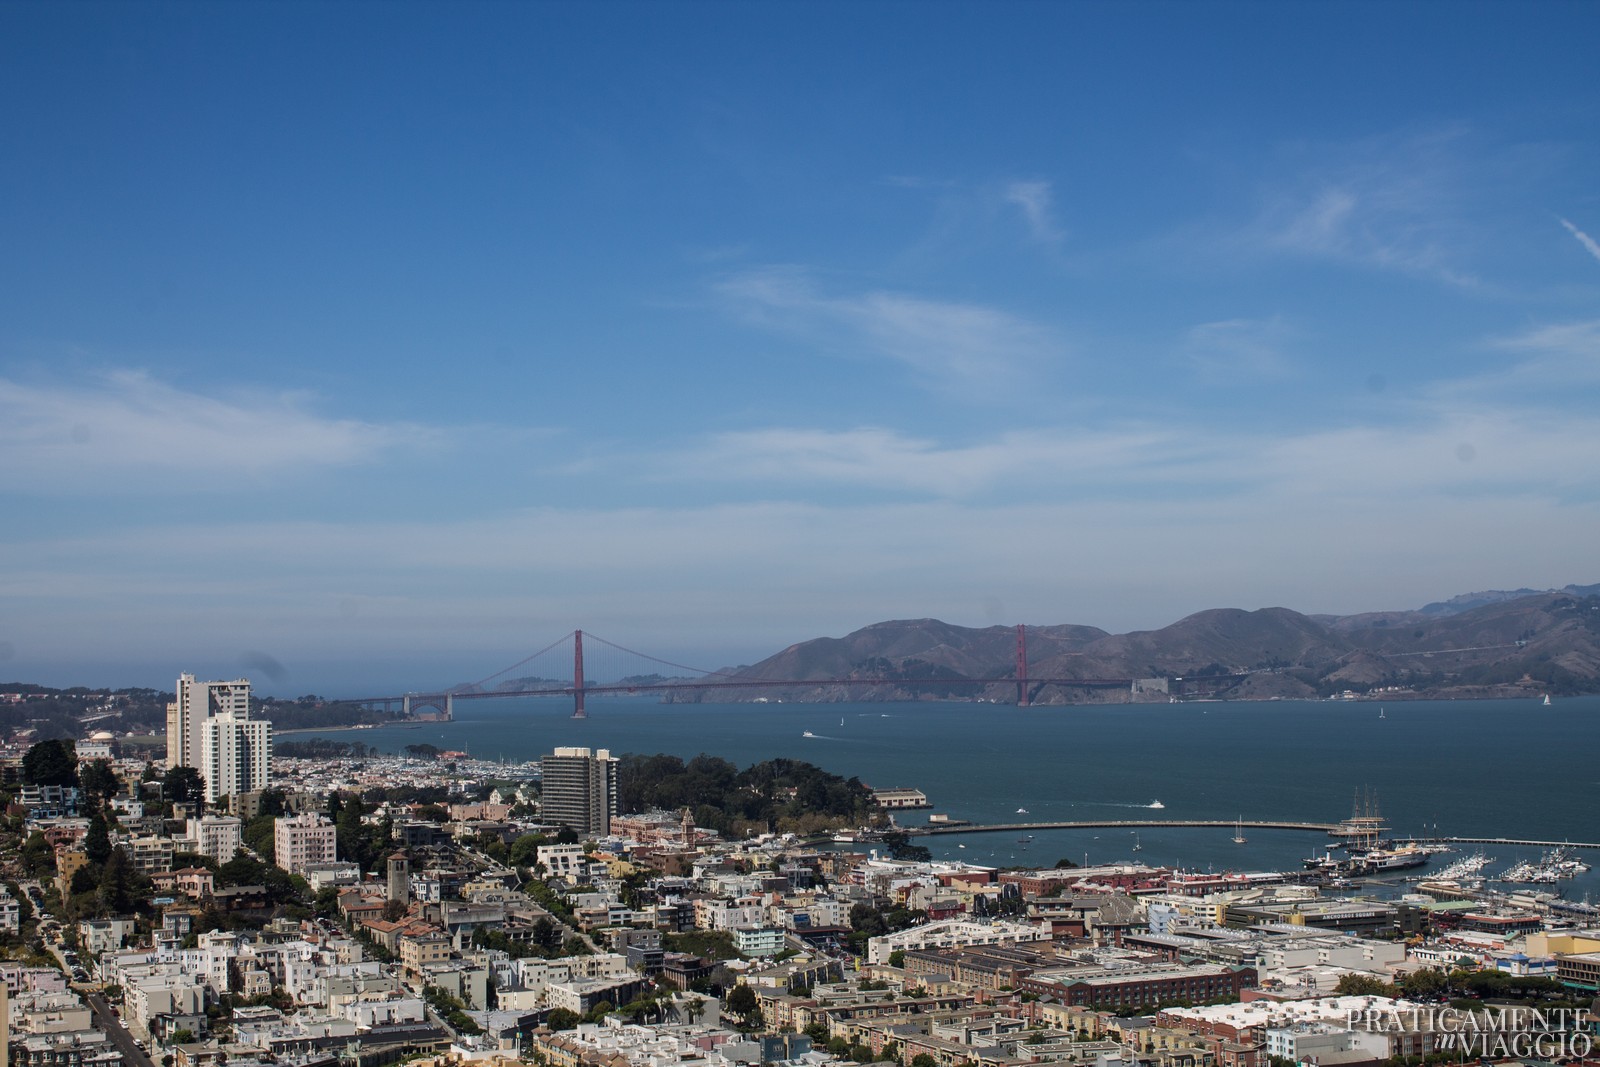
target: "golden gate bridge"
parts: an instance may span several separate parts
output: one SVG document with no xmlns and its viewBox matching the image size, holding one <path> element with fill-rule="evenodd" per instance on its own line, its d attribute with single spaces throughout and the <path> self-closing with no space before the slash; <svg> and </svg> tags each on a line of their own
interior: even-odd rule
<svg viewBox="0 0 1600 1067">
<path fill-rule="evenodd" d="M 1015 627 L 1015 662 L 1012 672 L 974 678 L 952 673 L 913 678 L 900 674 L 857 674 L 846 677 L 776 678 L 746 674 L 743 668 L 731 671 L 693 667 L 633 650 L 579 629 L 565 635 L 536 652 L 476 682 L 438 691 L 352 698 L 347 702 L 381 707 L 392 712 L 398 705 L 407 717 L 426 709 L 445 719 L 453 718 L 455 701 L 512 698 L 570 696 L 573 700 L 573 719 L 587 718 L 586 696 L 752 689 L 811 690 L 822 687 L 900 688 L 914 690 L 970 688 L 975 692 L 989 686 L 1014 687 L 1016 706 L 1027 707 L 1044 687 L 1084 690 L 1130 688 L 1135 679 L 1085 677 L 1029 674 L 1026 625 Z M 585 638 L 592 644 L 656 665 L 690 673 L 699 677 L 623 676 L 615 669 L 603 673 L 621 677 L 613 682 L 589 681 L 594 671 L 585 672 Z M 554 654 L 571 642 L 571 680 L 533 679 L 533 684 L 489 686 L 498 679 Z M 1190 692 L 1215 691 L 1244 679 L 1245 674 L 1211 674 L 1170 678 L 1168 683 Z"/>
</svg>

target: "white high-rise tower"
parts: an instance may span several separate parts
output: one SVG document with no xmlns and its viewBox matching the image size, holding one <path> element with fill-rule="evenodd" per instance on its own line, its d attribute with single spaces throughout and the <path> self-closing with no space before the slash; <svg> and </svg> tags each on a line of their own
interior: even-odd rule
<svg viewBox="0 0 1600 1067">
<path fill-rule="evenodd" d="M 175 699 L 167 708 L 167 768 L 188 767 L 196 769 L 205 780 L 206 800 L 214 803 L 218 798 L 266 788 L 269 776 L 272 746 L 271 722 L 250 719 L 250 682 L 246 680 L 198 682 L 193 674 L 179 675 Z"/>
<path fill-rule="evenodd" d="M 201 750 L 204 722 L 227 711 L 243 719 L 249 718 L 250 682 L 246 680 L 198 682 L 193 674 L 180 674 L 176 688 L 176 700 L 167 706 L 167 765 L 169 769 L 184 766 L 199 769 L 201 765 Z"/>
</svg>

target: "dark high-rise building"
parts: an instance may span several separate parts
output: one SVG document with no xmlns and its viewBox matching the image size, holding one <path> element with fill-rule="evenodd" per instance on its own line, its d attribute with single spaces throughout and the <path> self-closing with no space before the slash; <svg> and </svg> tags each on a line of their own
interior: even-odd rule
<svg viewBox="0 0 1600 1067">
<path fill-rule="evenodd" d="M 581 835 L 605 835 L 610 833 L 610 820 L 616 813 L 616 770 L 618 762 L 607 749 L 593 750 L 582 747 L 557 747 L 553 754 L 542 759 L 542 821 L 549 825 L 569 827 Z"/>
</svg>

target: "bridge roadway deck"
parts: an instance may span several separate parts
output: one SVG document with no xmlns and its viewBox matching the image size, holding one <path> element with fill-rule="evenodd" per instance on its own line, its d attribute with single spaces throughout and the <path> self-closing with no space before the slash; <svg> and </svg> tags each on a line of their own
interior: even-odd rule
<svg viewBox="0 0 1600 1067">
<path fill-rule="evenodd" d="M 1339 827 L 1335 823 L 1266 820 L 1158 820 L 1109 820 L 1038 822 L 975 825 L 906 827 L 906 833 L 914 835 L 983 833 L 1071 829 L 1214 828 L 1242 828 L 1276 830 L 1331 832 Z"/>
</svg>

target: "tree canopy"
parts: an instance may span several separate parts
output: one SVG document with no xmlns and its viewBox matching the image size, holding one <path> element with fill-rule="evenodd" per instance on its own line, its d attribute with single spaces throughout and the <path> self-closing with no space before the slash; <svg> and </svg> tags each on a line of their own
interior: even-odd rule
<svg viewBox="0 0 1600 1067">
<path fill-rule="evenodd" d="M 168 769 L 162 779 L 163 798 L 174 803 L 197 803 L 203 801 L 205 796 L 205 782 L 198 770 L 192 767 L 181 766 Z"/>
<path fill-rule="evenodd" d="M 631 811 L 691 808 L 696 823 L 735 836 L 753 830 L 812 832 L 833 826 L 864 823 L 875 810 L 871 793 L 857 778 L 845 779 L 802 761 L 787 759 L 766 760 L 743 771 L 727 760 L 702 754 L 688 761 L 669 755 L 629 755 L 622 756 L 618 768 L 619 808 Z"/>
<path fill-rule="evenodd" d="M 31 747 L 23 757 L 22 770 L 25 783 L 31 785 L 75 786 L 79 783 L 75 745 L 71 739 L 55 739 L 41 742 Z"/>
</svg>

